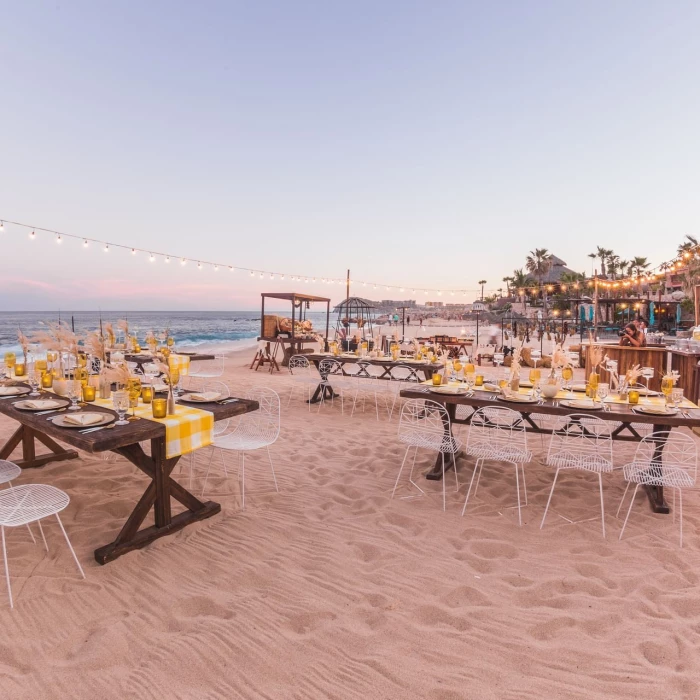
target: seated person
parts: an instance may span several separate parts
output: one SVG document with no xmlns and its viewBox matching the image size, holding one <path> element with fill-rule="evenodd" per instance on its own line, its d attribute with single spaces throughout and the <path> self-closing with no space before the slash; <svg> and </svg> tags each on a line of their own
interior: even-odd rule
<svg viewBox="0 0 700 700">
<path fill-rule="evenodd" d="M 646 344 L 646 340 L 643 334 L 639 330 L 633 322 L 626 325 L 620 338 L 619 345 L 627 347 L 642 347 Z"/>
</svg>

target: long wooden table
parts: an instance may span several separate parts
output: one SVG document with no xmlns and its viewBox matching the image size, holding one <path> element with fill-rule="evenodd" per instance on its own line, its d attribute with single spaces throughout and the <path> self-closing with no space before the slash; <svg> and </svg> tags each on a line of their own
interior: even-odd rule
<svg viewBox="0 0 700 700">
<path fill-rule="evenodd" d="M 361 363 L 381 367 L 384 371 L 379 377 L 372 377 L 367 373 L 353 376 L 363 376 L 370 379 L 392 380 L 391 370 L 399 366 L 408 367 L 418 372 L 422 372 L 425 379 L 431 379 L 434 372 L 444 368 L 444 363 L 417 362 L 408 358 L 400 358 L 396 360 L 384 358 L 374 358 L 343 354 L 336 356 L 330 353 L 315 353 L 306 355 L 307 359 L 315 364 L 321 376 L 321 380 L 309 403 L 316 403 L 321 400 L 321 390 L 326 392 L 325 398 L 333 398 L 333 391 L 326 383 L 328 373 L 322 373 L 320 367 L 321 362 L 325 360 L 336 360 L 341 366 L 341 370 L 346 377 L 343 365 Z"/>
<path fill-rule="evenodd" d="M 0 412 L 18 422 L 19 427 L 0 450 L 0 459 L 9 459 L 16 448 L 21 445 L 23 458 L 14 462 L 23 469 L 40 467 L 50 462 L 78 458 L 78 452 L 63 448 L 56 440 L 89 453 L 112 451 L 126 458 L 151 479 L 149 484 L 114 541 L 95 550 L 94 555 L 98 563 L 105 564 L 135 549 L 141 548 L 161 537 L 169 535 L 194 522 L 208 518 L 220 512 L 221 505 L 212 501 L 203 502 L 170 477 L 180 457 L 166 458 L 165 429 L 163 424 L 147 419 L 139 419 L 124 426 L 117 426 L 84 434 L 77 430 L 58 427 L 48 420 L 51 416 L 22 411 L 14 407 L 15 401 L 27 398 L 23 396 L 0 400 Z M 225 404 L 206 404 L 201 407 L 214 414 L 214 420 L 219 421 L 256 410 L 260 407 L 256 401 L 239 398 L 236 402 Z M 186 510 L 173 516 L 171 512 L 171 497 L 184 506 Z M 139 529 L 152 508 L 154 512 L 155 525 Z M 89 404 L 89 412 L 104 412 L 114 414 L 112 410 Z M 150 456 L 145 453 L 138 443 L 149 440 L 151 445 Z M 37 454 L 36 442 L 49 449 L 49 453 Z M 55 394 L 43 393 L 41 398 L 56 398 Z"/>
<path fill-rule="evenodd" d="M 626 441 L 639 441 L 643 438 L 634 427 L 633 423 L 652 424 L 653 432 L 666 431 L 681 427 L 700 428 L 700 409 L 692 409 L 687 412 L 692 417 L 686 417 L 680 411 L 675 415 L 666 416 L 636 413 L 626 404 L 606 404 L 611 410 L 588 411 L 560 406 L 558 400 L 550 400 L 544 399 L 542 404 L 534 403 L 530 404 L 501 401 L 497 394 L 485 391 L 475 391 L 472 396 L 462 395 L 451 395 L 432 392 L 428 386 L 420 385 L 415 388 L 405 389 L 400 392 L 401 397 L 409 399 L 428 399 L 444 405 L 450 418 L 450 423 L 445 423 L 445 430 L 450 432 L 452 423 L 469 424 L 471 416 L 464 419 L 456 419 L 456 406 L 467 405 L 476 409 L 486 406 L 504 406 L 518 412 L 522 416 L 527 432 L 550 434 L 554 431 L 550 428 L 540 426 L 533 420 L 531 414 L 546 414 L 556 416 L 565 416 L 575 414 L 586 414 L 606 420 L 621 423 L 612 432 L 612 439 Z M 662 486 L 648 486 L 646 489 L 652 509 L 658 513 L 669 513 L 669 508 L 664 499 Z M 438 480 L 442 478 L 442 466 L 439 454 L 435 466 L 426 474 L 426 478 Z"/>
<path fill-rule="evenodd" d="M 151 363 L 158 360 L 151 355 L 126 353 L 124 357 L 126 361 L 134 362 L 139 366 L 139 370 L 143 371 L 142 368 L 144 364 Z M 175 352 L 174 354 L 182 355 L 190 358 L 191 363 L 192 362 L 213 360 L 217 357 L 212 354 L 189 352 Z"/>
</svg>

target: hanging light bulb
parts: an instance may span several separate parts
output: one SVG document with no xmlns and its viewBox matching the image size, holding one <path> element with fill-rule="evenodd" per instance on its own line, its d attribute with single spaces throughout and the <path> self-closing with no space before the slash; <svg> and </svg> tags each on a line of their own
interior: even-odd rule
<svg viewBox="0 0 700 700">
<path fill-rule="evenodd" d="M 29 236 L 31 240 L 34 240 L 35 238 L 35 231 L 32 231 Z"/>
<path fill-rule="evenodd" d="M 150 262 L 154 262 L 155 261 L 155 257 L 153 253 L 150 253 L 149 260 Z"/>
<path fill-rule="evenodd" d="M 229 268 L 230 272 L 234 272 L 234 268 L 231 266 L 229 266 Z"/>
<path fill-rule="evenodd" d="M 281 280 L 283 281 L 285 280 L 285 276 L 283 273 L 281 276 Z"/>
<path fill-rule="evenodd" d="M 58 234 L 56 240 L 57 244 L 58 244 L 62 243 L 62 239 L 60 234 Z"/>
<path fill-rule="evenodd" d="M 170 263 L 170 256 L 166 256 L 165 261 L 166 263 Z"/>
<path fill-rule="evenodd" d="M 4 230 L 4 222 L 2 221 L 0 221 L 0 232 L 3 232 Z"/>
<path fill-rule="evenodd" d="M 252 269 L 250 272 L 250 276 L 252 277 L 254 276 L 254 272 Z"/>
<path fill-rule="evenodd" d="M 201 270 L 202 268 L 201 262 L 198 262 L 198 269 Z"/>
<path fill-rule="evenodd" d="M 133 247 L 131 250 L 132 255 L 135 255 L 136 253 L 136 251 Z"/>
<path fill-rule="evenodd" d="M 87 239 L 85 239 L 83 245 L 86 249 L 87 248 L 89 244 Z"/>
<path fill-rule="evenodd" d="M 218 272 L 219 268 L 218 265 L 215 265 L 214 267 L 214 271 L 217 272 Z"/>
<path fill-rule="evenodd" d="M 186 265 L 186 261 L 187 262 L 185 258 L 181 258 L 181 262 L 180 260 L 182 266 Z"/>
<path fill-rule="evenodd" d="M 264 277 L 264 273 L 262 272 L 260 272 L 260 279 L 263 279 Z"/>
<path fill-rule="evenodd" d="M 107 253 L 109 252 L 109 245 L 107 244 L 105 244 L 104 248 L 104 252 Z"/>
<path fill-rule="evenodd" d="M 272 273 L 270 273 L 270 278 L 271 280 L 274 279 L 274 274 Z"/>
</svg>

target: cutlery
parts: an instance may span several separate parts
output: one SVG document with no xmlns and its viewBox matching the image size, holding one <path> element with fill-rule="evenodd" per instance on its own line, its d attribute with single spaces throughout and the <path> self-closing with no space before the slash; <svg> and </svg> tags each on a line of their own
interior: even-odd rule
<svg viewBox="0 0 700 700">
<path fill-rule="evenodd" d="M 67 407 L 66 408 L 54 409 L 47 410 L 39 412 L 37 412 L 33 415 L 38 416 L 47 415 L 51 413 L 56 413 L 60 412 L 65 411 Z"/>
<path fill-rule="evenodd" d="M 63 412 L 67 410 L 67 408 L 62 408 L 64 409 L 58 409 L 53 413 L 59 413 Z M 45 419 L 47 420 L 52 420 L 54 416 L 53 415 L 48 418 Z"/>
<path fill-rule="evenodd" d="M 98 426 L 78 431 L 79 433 L 84 434 L 85 434 L 97 431 L 104 429 L 110 429 L 115 427 L 115 424 L 109 424 L 111 425 Z"/>
</svg>

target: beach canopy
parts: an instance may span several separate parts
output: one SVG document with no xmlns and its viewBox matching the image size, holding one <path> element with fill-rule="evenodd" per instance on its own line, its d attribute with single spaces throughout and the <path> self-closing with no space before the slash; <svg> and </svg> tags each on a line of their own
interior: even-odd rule
<svg viewBox="0 0 700 700">
<path fill-rule="evenodd" d="M 650 326 L 654 324 L 655 320 L 655 314 L 654 316 L 655 307 L 654 302 L 650 302 L 649 307 L 649 324 Z"/>
</svg>

